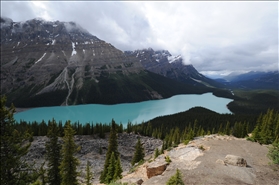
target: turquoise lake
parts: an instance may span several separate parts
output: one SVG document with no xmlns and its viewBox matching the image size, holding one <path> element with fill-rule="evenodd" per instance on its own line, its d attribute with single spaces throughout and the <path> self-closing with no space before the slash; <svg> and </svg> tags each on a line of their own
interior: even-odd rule
<svg viewBox="0 0 279 185">
<path fill-rule="evenodd" d="M 78 121 L 81 123 L 110 123 L 113 117 L 117 124 L 121 122 L 125 126 L 129 120 L 134 124 L 149 120 L 159 116 L 167 115 L 185 111 L 193 107 L 200 106 L 214 111 L 220 113 L 231 113 L 228 109 L 226 105 L 233 100 L 225 98 L 220 98 L 215 96 L 211 93 L 206 93 L 201 95 L 177 95 L 167 99 L 155 100 L 146 101 L 137 103 L 130 103 L 110 105 L 92 104 L 83 105 L 65 106 L 46 107 L 36 108 L 31 109 L 21 112 L 15 114 L 14 117 L 16 121 L 23 120 L 29 122 L 36 121 L 41 122 L 42 120 L 47 121 L 53 118 L 57 121 L 61 121 L 65 124 L 65 121 L 69 120 L 73 123 Z"/>
</svg>

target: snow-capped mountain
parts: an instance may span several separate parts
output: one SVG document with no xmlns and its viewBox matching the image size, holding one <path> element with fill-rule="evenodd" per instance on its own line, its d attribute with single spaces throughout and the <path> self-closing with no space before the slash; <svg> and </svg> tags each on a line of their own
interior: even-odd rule
<svg viewBox="0 0 279 185">
<path fill-rule="evenodd" d="M 208 78 L 201 74 L 191 65 L 186 65 L 183 63 L 183 59 L 181 55 L 176 56 L 172 56 L 168 50 L 161 50 L 155 51 L 151 48 L 146 49 L 131 51 L 125 51 L 124 53 L 128 56 L 134 56 L 140 60 L 145 69 L 150 71 L 164 76 L 187 84 L 191 84 L 196 86 L 219 87 L 223 86 L 217 82 Z"/>
<path fill-rule="evenodd" d="M 6 95 L 9 103 L 13 102 L 18 107 L 28 107 L 96 103 L 107 104 L 133 102 L 169 97 L 176 94 L 187 93 L 199 93 L 208 92 L 208 89 L 195 89 L 195 87 L 189 87 L 164 77 L 145 70 L 138 58 L 132 55 L 127 55 L 110 44 L 94 36 L 74 22 L 46 21 L 42 19 L 34 19 L 22 22 L 15 22 L 8 18 L 1 18 L 1 94 Z M 159 53 L 163 57 L 157 56 L 159 61 L 164 60 L 163 54 Z M 173 87 L 168 89 L 171 83 Z"/>
</svg>

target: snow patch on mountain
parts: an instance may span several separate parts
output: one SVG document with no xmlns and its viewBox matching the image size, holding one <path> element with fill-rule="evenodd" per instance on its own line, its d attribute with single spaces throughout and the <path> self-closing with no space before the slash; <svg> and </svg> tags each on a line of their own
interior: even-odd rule
<svg viewBox="0 0 279 185">
<path fill-rule="evenodd" d="M 199 83 L 203 83 L 201 82 L 203 81 L 195 79 L 191 77 L 190 76 L 191 79 Z"/>
<path fill-rule="evenodd" d="M 171 63 L 179 59 L 182 59 L 181 55 L 177 55 L 179 56 L 168 56 L 168 60 L 170 64 Z"/>
<path fill-rule="evenodd" d="M 71 56 L 76 55 L 77 51 L 76 53 L 75 47 L 75 43 L 73 41 L 72 44 L 72 50 L 73 48 Z"/>
<path fill-rule="evenodd" d="M 37 61 L 34 63 L 36 64 L 42 60 L 46 54 L 45 52 L 42 57 Z"/>
</svg>

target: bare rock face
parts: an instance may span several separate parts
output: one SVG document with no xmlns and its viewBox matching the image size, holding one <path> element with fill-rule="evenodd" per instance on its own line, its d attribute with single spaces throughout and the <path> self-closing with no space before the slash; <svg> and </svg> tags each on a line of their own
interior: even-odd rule
<svg viewBox="0 0 279 185">
<path fill-rule="evenodd" d="M 161 157 L 157 158 L 154 162 L 150 163 L 147 167 L 147 174 L 148 178 L 150 178 L 154 176 L 160 175 L 166 170 L 167 166 L 168 163 L 165 161 L 163 156 L 161 154 Z"/>
<path fill-rule="evenodd" d="M 1 19 L 1 37 L 0 41 L 1 45 L 1 89 L 17 106 L 24 107 L 32 107 L 41 106 L 42 102 L 37 105 L 26 105 L 27 99 L 33 99 L 40 96 L 40 100 L 44 96 L 56 96 L 57 98 L 52 105 L 77 104 L 90 103 L 87 101 L 78 103 L 78 97 L 73 97 L 79 92 L 85 92 L 84 88 L 90 89 L 90 84 L 94 84 L 98 88 L 98 83 L 102 84 L 102 79 L 111 74 L 124 76 L 131 74 L 136 74 L 144 70 L 142 64 L 134 57 L 127 57 L 124 53 L 108 43 L 94 36 L 74 22 L 46 21 L 42 19 L 34 19 L 22 22 L 14 22 L 10 19 Z M 85 97 L 86 92 L 82 97 Z"/>
<path fill-rule="evenodd" d="M 247 163 L 245 159 L 239 156 L 231 155 L 227 155 L 225 158 L 225 159 L 224 163 L 227 164 L 233 165 L 235 166 L 246 167 L 247 165 Z"/>
</svg>

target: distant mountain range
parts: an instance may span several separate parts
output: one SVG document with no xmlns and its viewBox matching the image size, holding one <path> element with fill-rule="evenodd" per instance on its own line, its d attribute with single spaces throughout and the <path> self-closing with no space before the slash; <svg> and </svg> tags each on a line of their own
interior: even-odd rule
<svg viewBox="0 0 279 185">
<path fill-rule="evenodd" d="M 203 93 L 212 91 L 211 85 L 211 80 L 198 73 L 193 66 L 184 66 L 179 58 L 173 58 L 174 62 L 169 61 L 170 54 L 164 57 L 164 52 L 156 52 L 152 50 L 148 51 L 152 55 L 146 60 L 142 59 L 144 56 L 142 52 L 138 51 L 139 55 L 134 52 L 122 52 L 110 44 L 103 41 L 87 32 L 87 31 L 74 22 L 46 21 L 39 19 L 34 19 L 23 22 L 14 22 L 8 18 L 1 18 L 1 94 L 6 95 L 9 103 L 13 102 L 17 107 L 30 107 L 95 103 L 108 104 L 132 102 L 144 101 L 145 100 L 166 98 L 177 94 L 198 93 Z M 176 76 L 175 65 L 185 68 Z M 148 61 L 152 66 L 157 59 L 162 66 L 148 67 Z M 156 68 L 160 68 L 160 72 L 166 72 L 166 75 L 156 72 Z M 156 56 L 151 56 L 154 54 L 159 54 Z M 181 83 L 184 81 L 190 83 Z"/>
<path fill-rule="evenodd" d="M 243 89 L 272 89 L 279 90 L 279 72 L 277 71 L 263 72 L 255 71 L 251 71 L 251 72 L 240 74 L 235 74 L 237 75 L 231 74 L 221 79 L 214 79 L 217 81 L 225 85 L 230 88 Z"/>
</svg>

